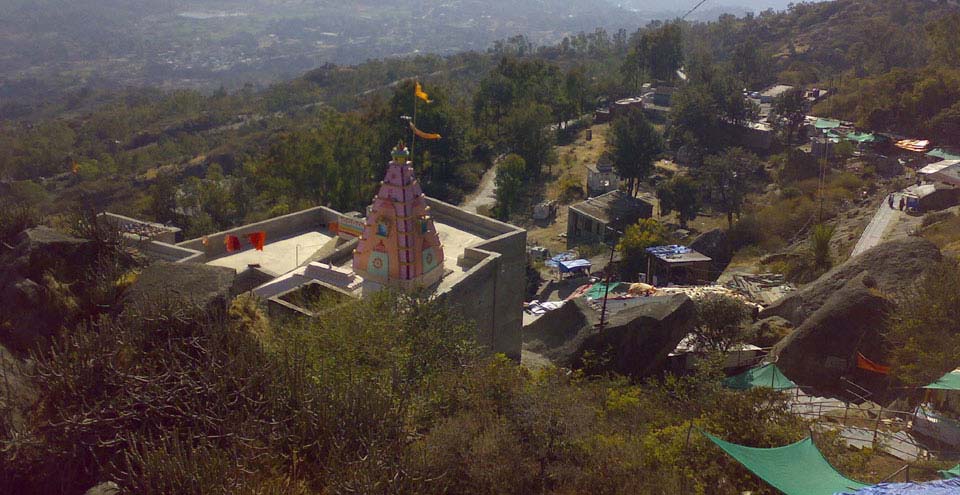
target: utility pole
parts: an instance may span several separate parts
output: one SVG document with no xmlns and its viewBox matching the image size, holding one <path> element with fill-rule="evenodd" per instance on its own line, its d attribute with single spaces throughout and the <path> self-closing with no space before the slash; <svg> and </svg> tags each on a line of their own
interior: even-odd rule
<svg viewBox="0 0 960 495">
<path fill-rule="evenodd" d="M 602 305 L 600 320 L 597 326 L 598 330 L 602 332 L 604 330 L 606 323 L 606 315 L 607 301 L 609 292 L 612 273 L 611 268 L 614 258 L 616 243 L 615 238 L 610 241 L 610 254 L 608 264 L 606 268 L 606 274 L 604 288 L 604 295 Z M 604 232 L 609 231 L 622 236 L 623 232 L 616 230 L 607 225 Z M 618 222 L 619 218 L 616 219 Z"/>
</svg>

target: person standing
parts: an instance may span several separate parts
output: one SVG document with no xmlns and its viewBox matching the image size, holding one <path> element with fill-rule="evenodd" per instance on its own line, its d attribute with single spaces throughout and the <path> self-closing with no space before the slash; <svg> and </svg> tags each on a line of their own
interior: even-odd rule
<svg viewBox="0 0 960 495">
<path fill-rule="evenodd" d="M 906 202 L 905 198 L 901 196 L 899 203 L 899 209 L 903 212 Z"/>
<path fill-rule="evenodd" d="M 887 201 L 888 199 L 888 204 L 889 208 L 893 209 L 894 207 L 894 198 L 892 193 L 891 192 L 888 196 Z"/>
</svg>

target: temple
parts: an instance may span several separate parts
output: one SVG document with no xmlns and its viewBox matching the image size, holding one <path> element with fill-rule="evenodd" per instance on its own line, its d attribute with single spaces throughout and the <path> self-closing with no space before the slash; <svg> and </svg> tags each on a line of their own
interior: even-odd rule
<svg viewBox="0 0 960 495">
<path fill-rule="evenodd" d="M 393 152 L 393 156 L 379 190 L 372 203 L 367 209 L 364 227 L 358 246 L 353 253 L 353 270 L 367 281 L 407 290 L 427 288 L 440 281 L 444 274 L 443 266 L 444 252 L 424 195 L 414 173 L 408 150 L 401 143 Z"/>
</svg>

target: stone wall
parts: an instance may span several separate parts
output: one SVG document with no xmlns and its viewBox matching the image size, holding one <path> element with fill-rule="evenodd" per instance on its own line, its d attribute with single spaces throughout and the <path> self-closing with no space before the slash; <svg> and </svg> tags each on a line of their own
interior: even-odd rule
<svg viewBox="0 0 960 495">
<path fill-rule="evenodd" d="M 495 352 L 502 353 L 515 360 L 520 359 L 522 319 L 522 308 L 525 293 L 526 231 L 508 224 L 463 210 L 452 205 L 428 198 L 433 215 L 444 222 L 490 239 L 481 242 L 464 252 L 464 265 L 470 267 L 458 283 L 439 295 L 460 311 L 462 315 L 476 322 L 478 329 L 478 341 Z"/>
</svg>

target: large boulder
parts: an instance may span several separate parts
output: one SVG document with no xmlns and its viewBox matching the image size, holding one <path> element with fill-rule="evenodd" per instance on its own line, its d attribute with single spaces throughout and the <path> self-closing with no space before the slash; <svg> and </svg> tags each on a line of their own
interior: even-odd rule
<svg viewBox="0 0 960 495">
<path fill-rule="evenodd" d="M 709 257 L 713 260 L 711 271 L 711 275 L 714 279 L 720 275 L 733 258 L 734 250 L 726 230 L 718 228 L 701 234 L 690 243 L 689 247 Z"/>
<path fill-rule="evenodd" d="M 235 269 L 192 263 L 173 263 L 160 261 L 152 264 L 144 269 L 126 293 L 126 306 L 130 308 L 172 300 L 201 308 L 209 312 L 224 312 L 235 294 L 233 290 L 236 274 Z"/>
<path fill-rule="evenodd" d="M 811 283 L 763 310 L 760 317 L 780 316 L 799 326 L 809 317 L 824 305 L 829 298 L 851 280 L 864 272 L 868 273 L 875 282 L 875 289 L 889 296 L 896 297 L 920 278 L 927 268 L 942 259 L 940 251 L 933 243 L 918 237 L 908 237 L 883 243 L 835 267 Z"/>
<path fill-rule="evenodd" d="M 876 290 L 877 281 L 863 272 L 847 282 L 843 287 L 836 291 L 800 326 L 779 342 L 771 352 L 778 366 L 787 376 L 800 385 L 834 389 L 840 384 L 840 378 L 855 371 L 857 352 L 880 360 L 887 351 L 882 344 L 881 333 L 885 327 L 888 313 L 893 307 L 893 301 Z"/>
<path fill-rule="evenodd" d="M 668 355 L 693 328 L 696 307 L 690 298 L 682 295 L 644 298 L 639 304 L 609 316 L 604 330 L 598 329 L 599 313 L 587 306 L 585 301 L 578 299 L 568 302 L 558 310 L 552 311 L 524 329 L 525 349 L 543 355 L 557 366 L 588 370 L 592 372 L 611 371 L 637 377 L 649 376 L 662 370 Z"/>
<path fill-rule="evenodd" d="M 74 278 L 87 269 L 96 257 L 96 247 L 92 241 L 71 236 L 46 226 L 39 226 L 22 231 L 15 239 L 14 248 L 7 256 L 9 265 L 23 277 L 39 280 L 45 272 L 56 272 L 59 279 Z"/>
<path fill-rule="evenodd" d="M 14 430 L 20 430 L 24 428 L 28 412 L 36 399 L 37 393 L 30 381 L 29 377 L 31 373 L 28 363 L 18 358 L 2 345 L 0 345 L 0 432 Z"/>
</svg>

